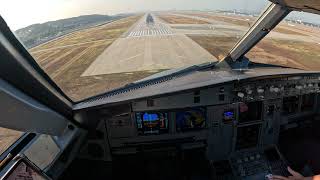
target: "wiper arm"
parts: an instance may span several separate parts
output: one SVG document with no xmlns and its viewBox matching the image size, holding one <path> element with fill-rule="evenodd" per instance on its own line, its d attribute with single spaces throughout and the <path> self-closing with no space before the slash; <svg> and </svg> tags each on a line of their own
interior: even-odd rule
<svg viewBox="0 0 320 180">
<path fill-rule="evenodd" d="M 182 69 L 177 71 L 173 71 L 172 73 L 165 74 L 165 75 L 153 78 L 137 81 L 133 83 L 130 83 L 124 86 L 105 93 L 100 94 L 83 100 L 77 103 L 87 102 L 85 101 L 87 101 L 98 98 L 102 96 L 106 97 L 115 95 L 116 94 L 120 94 L 128 91 L 132 89 L 135 89 L 144 87 L 148 85 L 157 84 L 157 83 L 172 79 L 175 77 L 177 77 L 191 73 L 195 71 L 198 71 L 211 68 L 214 68 L 218 62 L 207 62 L 209 63 L 204 63 L 197 65 L 193 65 Z"/>
<path fill-rule="evenodd" d="M 206 62 L 208 63 L 203 63 L 195 65 L 190 66 L 183 68 L 169 70 L 152 75 L 145 78 L 141 80 L 129 84 L 126 86 L 133 84 L 142 83 L 148 81 L 153 81 L 157 80 L 171 77 L 176 76 L 180 76 L 191 72 L 198 71 L 215 67 L 218 62 Z"/>
<path fill-rule="evenodd" d="M 278 4 L 271 3 L 267 8 L 260 16 L 253 25 L 243 37 L 236 44 L 231 50 L 228 54 L 228 56 L 224 59 L 230 66 L 237 61 L 239 61 L 243 60 L 244 55 L 249 51 L 259 42 L 275 27 L 291 12 L 291 10 L 284 6 L 282 6 Z"/>
</svg>

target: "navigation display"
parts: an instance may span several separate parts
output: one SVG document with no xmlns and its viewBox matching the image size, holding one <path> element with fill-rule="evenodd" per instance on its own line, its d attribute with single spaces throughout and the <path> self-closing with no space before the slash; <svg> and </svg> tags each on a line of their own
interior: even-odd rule
<svg viewBox="0 0 320 180">
<path fill-rule="evenodd" d="M 146 135 L 149 134 L 157 134 L 164 133 L 168 132 L 168 114 L 166 113 L 158 112 L 154 113 L 148 112 L 139 112 L 141 113 L 136 113 L 136 120 L 138 128 L 139 133 L 142 134 Z"/>
<path fill-rule="evenodd" d="M 190 108 L 192 109 L 188 109 L 181 111 L 176 112 L 176 123 L 177 131 L 184 131 L 198 129 L 204 128 L 206 124 L 206 112 L 205 108 Z"/>
</svg>

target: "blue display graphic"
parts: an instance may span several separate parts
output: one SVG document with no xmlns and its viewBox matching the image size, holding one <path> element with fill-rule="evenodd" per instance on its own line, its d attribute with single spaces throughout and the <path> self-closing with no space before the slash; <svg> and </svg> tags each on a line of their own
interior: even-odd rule
<svg viewBox="0 0 320 180">
<path fill-rule="evenodd" d="M 154 113 L 144 112 L 139 112 L 141 113 L 136 113 L 136 120 L 138 129 L 140 134 L 146 135 L 150 134 L 154 134 L 167 133 L 168 131 L 168 115 L 167 113 L 159 112 Z"/>
<path fill-rule="evenodd" d="M 230 123 L 235 119 L 234 116 L 234 111 L 232 110 L 228 110 L 224 112 L 223 115 L 223 122 L 226 123 Z"/>
<path fill-rule="evenodd" d="M 225 119 L 233 119 L 234 117 L 234 112 L 230 111 L 226 111 L 228 112 L 224 112 L 224 115 Z"/>
<path fill-rule="evenodd" d="M 234 114 L 234 112 L 228 111 L 226 112 L 224 112 L 224 116 L 228 118 L 233 118 Z"/>
<path fill-rule="evenodd" d="M 176 121 L 177 131 L 183 131 L 187 130 L 200 129 L 205 127 L 206 123 L 206 113 L 205 108 L 193 108 L 191 109 L 190 109 L 182 111 L 176 113 Z"/>
<path fill-rule="evenodd" d="M 143 121 L 155 121 L 159 120 L 159 118 L 157 114 L 152 114 L 144 113 L 143 117 Z"/>
</svg>

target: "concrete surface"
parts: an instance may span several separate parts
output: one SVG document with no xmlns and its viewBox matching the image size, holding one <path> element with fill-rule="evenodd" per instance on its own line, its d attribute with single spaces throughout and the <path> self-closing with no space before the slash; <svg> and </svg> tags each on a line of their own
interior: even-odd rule
<svg viewBox="0 0 320 180">
<path fill-rule="evenodd" d="M 161 69 L 169 69 L 192 65 L 210 61 L 216 61 L 217 59 L 204 49 L 184 34 L 175 34 L 173 30 L 165 23 L 153 15 L 154 19 L 154 24 L 146 24 L 146 15 L 133 26 L 125 35 L 118 39 L 103 52 L 88 68 L 81 76 L 91 76 L 105 74 L 142 71 L 149 71 Z"/>
</svg>

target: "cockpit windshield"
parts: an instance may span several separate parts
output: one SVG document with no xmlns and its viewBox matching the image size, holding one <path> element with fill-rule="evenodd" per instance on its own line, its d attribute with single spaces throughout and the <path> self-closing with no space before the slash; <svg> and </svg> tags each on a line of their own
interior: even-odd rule
<svg viewBox="0 0 320 180">
<path fill-rule="evenodd" d="M 126 85 L 164 71 L 210 62 L 221 61 L 248 30 L 268 4 L 268 0 L 197 0 L 130 0 L 110 0 L 106 1 L 96 0 L 32 0 L 26 1 L 10 0 L 2 0 L 0 9 L 1 15 L 18 38 L 40 66 L 72 100 L 77 101 L 122 87 Z M 320 69 L 319 59 L 320 45 L 320 30 L 319 17 L 296 13 L 289 17 L 278 27 L 274 31 L 266 41 L 259 44 L 247 56 L 254 61 L 307 69 Z M 317 66 L 312 65 L 317 62 Z"/>
</svg>

